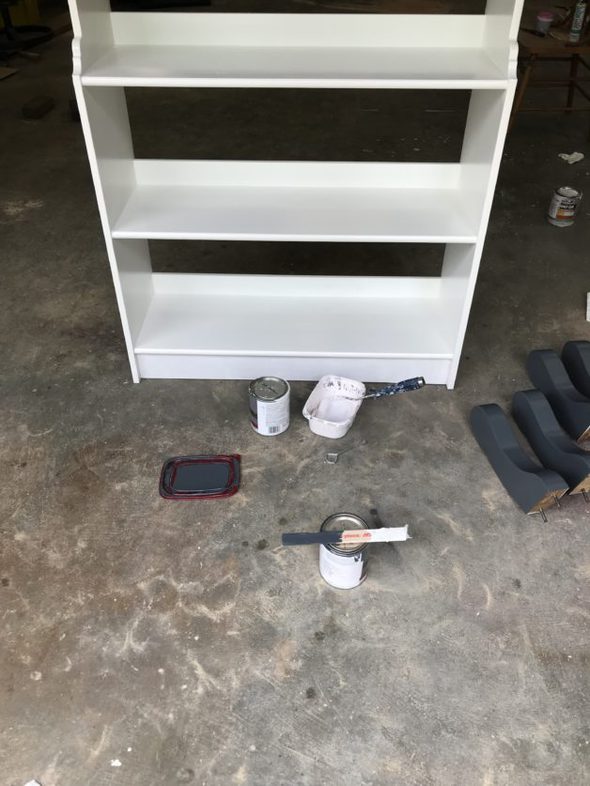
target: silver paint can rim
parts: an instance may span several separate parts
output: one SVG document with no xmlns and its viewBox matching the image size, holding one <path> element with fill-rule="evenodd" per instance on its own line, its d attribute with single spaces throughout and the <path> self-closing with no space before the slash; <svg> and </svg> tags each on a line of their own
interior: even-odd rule
<svg viewBox="0 0 590 786">
<path fill-rule="evenodd" d="M 369 529 L 366 521 L 356 514 L 342 512 L 333 514 L 324 520 L 319 531 L 325 531 L 353 529 Z M 356 545 L 340 546 L 333 544 L 323 544 L 324 548 L 333 553 L 345 557 L 354 556 L 366 550 L 368 543 Z"/>
<path fill-rule="evenodd" d="M 274 376 L 262 376 L 250 382 L 249 387 L 249 395 L 259 401 L 270 403 L 279 401 L 290 393 L 290 386 L 287 380 Z M 273 391 L 269 387 L 270 394 L 264 395 L 258 388 L 271 382 L 276 384 L 281 388 L 283 388 L 281 392 Z"/>
</svg>

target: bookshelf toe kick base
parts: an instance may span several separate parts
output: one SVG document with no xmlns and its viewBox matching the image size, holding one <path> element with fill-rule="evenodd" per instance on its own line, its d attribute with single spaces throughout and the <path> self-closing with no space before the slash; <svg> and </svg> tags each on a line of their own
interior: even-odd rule
<svg viewBox="0 0 590 786">
<path fill-rule="evenodd" d="M 447 384 L 453 362 L 448 359 L 391 358 L 359 358 L 259 356 L 225 356 L 137 354 L 137 364 L 141 378 L 202 379 L 252 379 L 269 374 L 293 380 L 315 381 L 325 374 L 335 374 L 368 381 L 381 382 L 398 380 L 423 375 L 428 384 Z"/>
</svg>

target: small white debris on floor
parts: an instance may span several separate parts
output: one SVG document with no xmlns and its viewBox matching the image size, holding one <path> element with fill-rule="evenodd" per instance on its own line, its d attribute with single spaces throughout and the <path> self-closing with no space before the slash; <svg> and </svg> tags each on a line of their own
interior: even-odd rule
<svg viewBox="0 0 590 786">
<path fill-rule="evenodd" d="M 122 766 L 122 762 L 118 759 L 112 759 L 110 762 L 110 766 L 113 767 L 120 767 Z"/>
<path fill-rule="evenodd" d="M 35 780 L 31 780 L 27 782 L 24 786 L 41 786 L 41 784 L 39 781 Z"/>
<path fill-rule="evenodd" d="M 576 151 L 570 154 L 562 153 L 558 154 L 558 157 L 565 161 L 571 165 L 579 162 L 585 158 L 584 154 Z"/>
</svg>

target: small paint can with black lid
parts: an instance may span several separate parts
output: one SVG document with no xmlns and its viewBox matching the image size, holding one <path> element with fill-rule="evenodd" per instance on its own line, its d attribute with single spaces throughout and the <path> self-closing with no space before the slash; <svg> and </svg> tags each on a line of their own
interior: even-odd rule
<svg viewBox="0 0 590 786">
<path fill-rule="evenodd" d="M 252 381 L 249 386 L 250 420 L 252 427 L 258 434 L 266 436 L 275 436 L 284 432 L 288 429 L 290 421 L 290 387 L 287 381 L 277 377 L 265 376 Z"/>
<path fill-rule="evenodd" d="M 340 589 L 351 589 L 358 586 L 365 580 L 367 573 L 367 544 L 321 544 L 319 548 L 319 565 L 320 575 L 330 586 Z M 345 513 L 338 513 L 330 516 L 322 524 L 321 531 L 365 530 L 369 527 L 362 518 L 353 514 Z"/>
</svg>

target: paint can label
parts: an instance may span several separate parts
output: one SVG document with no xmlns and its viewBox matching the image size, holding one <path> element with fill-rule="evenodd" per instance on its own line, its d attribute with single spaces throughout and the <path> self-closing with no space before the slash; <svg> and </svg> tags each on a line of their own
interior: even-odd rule
<svg viewBox="0 0 590 786">
<path fill-rule="evenodd" d="M 577 2 L 574 11 L 572 22 L 568 39 L 570 43 L 576 43 L 580 41 L 581 35 L 584 25 L 587 6 L 586 2 Z"/>
<path fill-rule="evenodd" d="M 324 546 L 320 544 L 319 557 L 319 568 L 321 577 L 330 585 L 339 589 L 351 589 L 360 585 L 367 576 L 367 559 L 365 550 L 352 554 L 338 554 L 334 553 Z"/>
<path fill-rule="evenodd" d="M 252 426 L 257 433 L 264 436 L 275 436 L 284 432 L 288 429 L 290 420 L 290 389 L 287 382 L 278 378 L 266 377 L 253 381 L 250 386 L 250 421 Z"/>
<path fill-rule="evenodd" d="M 548 211 L 548 221 L 555 226 L 569 226 L 574 223 L 576 212 L 580 203 L 582 198 L 582 193 L 568 186 L 557 189 L 554 193 Z"/>
</svg>

